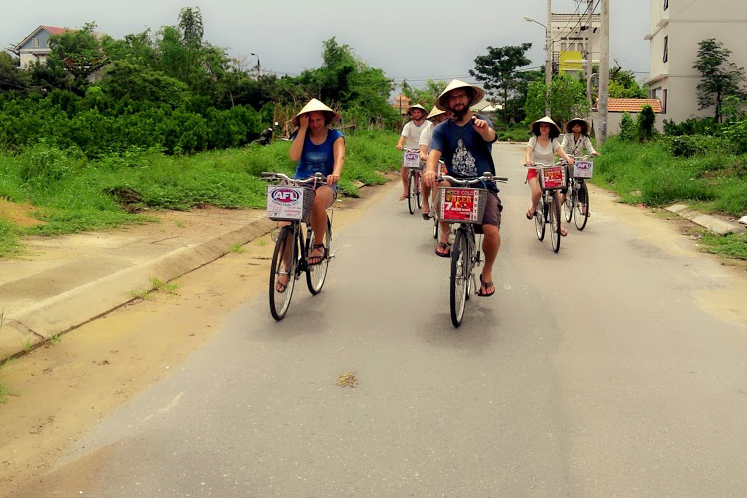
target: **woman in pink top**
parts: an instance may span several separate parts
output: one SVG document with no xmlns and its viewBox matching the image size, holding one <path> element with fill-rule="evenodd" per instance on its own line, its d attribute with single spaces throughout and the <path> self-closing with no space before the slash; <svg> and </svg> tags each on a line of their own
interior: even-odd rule
<svg viewBox="0 0 747 498">
<path fill-rule="evenodd" d="M 555 153 L 571 165 L 575 161 L 567 155 L 557 138 L 560 134 L 560 129 L 550 117 L 546 116 L 530 124 L 533 135 L 527 144 L 525 156 L 525 164 L 532 165 L 536 163 L 548 165 L 554 164 Z M 542 194 L 536 169 L 529 169 L 527 173 L 527 181 L 531 189 L 531 205 L 526 214 L 527 219 L 533 219 L 536 206 Z M 561 235 L 566 236 L 568 231 L 561 225 Z"/>
</svg>

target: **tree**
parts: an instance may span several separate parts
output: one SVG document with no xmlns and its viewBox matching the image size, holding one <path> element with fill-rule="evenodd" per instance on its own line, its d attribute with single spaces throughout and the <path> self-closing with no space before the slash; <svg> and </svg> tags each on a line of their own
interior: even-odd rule
<svg viewBox="0 0 747 498">
<path fill-rule="evenodd" d="M 493 101 L 502 105 L 504 122 L 508 123 L 509 117 L 508 104 L 511 98 L 516 96 L 523 79 L 518 75 L 517 68 L 526 66 L 532 62 L 524 55 L 531 47 L 532 43 L 524 43 L 518 46 L 506 46 L 498 48 L 487 46 L 488 54 L 479 56 L 474 59 L 475 69 L 468 72 L 479 81 L 484 83 L 484 87 Z"/>
<path fill-rule="evenodd" d="M 647 90 L 639 85 L 635 78 L 634 72 L 630 70 L 624 70 L 620 67 L 610 68 L 609 97 L 614 98 L 647 98 Z"/>
<path fill-rule="evenodd" d="M 579 79 L 563 74 L 553 76 L 549 102 L 550 114 L 555 121 L 561 125 L 574 117 L 588 114 L 589 108 L 586 98 L 586 87 Z M 531 121 L 544 116 L 546 93 L 544 80 L 536 80 L 530 84 L 525 108 L 527 119 Z"/>
<path fill-rule="evenodd" d="M 715 110 L 715 122 L 721 122 L 724 99 L 729 96 L 744 98 L 746 94 L 741 87 L 745 74 L 745 69 L 728 60 L 732 52 L 714 38 L 710 38 L 700 42 L 697 59 L 693 67 L 701 73 L 701 83 L 697 86 L 699 109 L 705 109 L 714 106 Z"/>
<path fill-rule="evenodd" d="M 409 98 L 413 104 L 419 104 L 430 110 L 435 104 L 438 97 L 447 86 L 447 82 L 430 80 L 427 80 L 424 88 L 413 88 L 405 79 L 402 84 L 402 92 Z"/>
</svg>

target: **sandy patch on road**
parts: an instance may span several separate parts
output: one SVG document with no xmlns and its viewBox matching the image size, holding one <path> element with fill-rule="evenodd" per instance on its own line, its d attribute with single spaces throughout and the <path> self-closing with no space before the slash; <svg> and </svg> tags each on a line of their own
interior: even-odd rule
<svg viewBox="0 0 747 498">
<path fill-rule="evenodd" d="M 32 215 L 37 209 L 31 205 L 22 203 L 12 203 L 4 199 L 0 199 L 0 218 L 22 227 L 34 226 L 46 223 L 33 217 Z"/>
<path fill-rule="evenodd" d="M 17 497 L 29 492 L 31 485 L 36 492 L 53 491 L 41 479 L 46 471 L 64 455 L 69 445 L 134 395 L 165 376 L 213 336 L 231 310 L 266 290 L 269 260 L 272 256 L 273 243 L 268 234 L 245 245 L 242 252 L 233 252 L 174 281 L 179 285 L 174 294 L 163 292 L 154 294 L 152 298 L 130 304 L 64 335 L 58 343 L 51 343 L 6 365 L 2 371 L 2 384 L 13 393 L 0 408 L 0 497 Z M 391 190 L 391 186 L 383 188 L 364 189 L 363 198 L 338 204 L 334 216 L 334 229 L 338 231 L 361 215 L 369 205 Z M 199 220 L 183 229 L 193 229 L 221 215 L 220 210 L 207 210 L 200 213 Z M 76 495 L 75 480 L 65 479 L 65 490 L 57 479 L 54 489 L 66 496 Z M 151 224 L 129 228 L 133 230 L 163 230 L 163 225 Z"/>
</svg>

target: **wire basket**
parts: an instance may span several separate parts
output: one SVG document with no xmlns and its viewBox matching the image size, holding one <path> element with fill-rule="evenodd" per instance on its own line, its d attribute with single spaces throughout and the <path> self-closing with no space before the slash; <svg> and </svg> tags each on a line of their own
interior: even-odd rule
<svg viewBox="0 0 747 498">
<path fill-rule="evenodd" d="M 267 186 L 267 211 L 269 219 L 276 221 L 297 221 L 308 222 L 310 218 L 315 198 L 315 192 L 314 188 L 291 186 L 275 185 Z"/>
<path fill-rule="evenodd" d="M 411 169 L 422 169 L 426 163 L 420 161 L 420 155 L 418 151 L 408 149 L 403 152 L 403 167 Z"/>
<path fill-rule="evenodd" d="M 482 224 L 484 214 L 487 201 L 488 191 L 484 189 L 474 188 L 439 187 L 436 199 L 436 217 L 440 222 L 449 223 L 463 223 Z"/>
</svg>

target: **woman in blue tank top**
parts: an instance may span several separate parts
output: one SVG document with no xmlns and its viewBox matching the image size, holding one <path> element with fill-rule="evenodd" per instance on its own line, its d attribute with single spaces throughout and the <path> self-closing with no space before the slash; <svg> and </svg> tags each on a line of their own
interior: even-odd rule
<svg viewBox="0 0 747 498">
<path fill-rule="evenodd" d="M 320 264 L 327 255 L 324 243 L 327 225 L 326 209 L 335 201 L 338 189 L 338 182 L 343 169 L 345 154 L 345 142 L 342 133 L 336 129 L 328 128 L 330 124 L 338 120 L 340 115 L 318 100 L 313 98 L 294 118 L 292 123 L 299 127 L 293 139 L 290 151 L 290 159 L 298 162 L 294 178 L 305 179 L 319 172 L 326 177 L 327 184 L 317 188 L 311 216 L 311 223 L 314 234 L 314 246 L 308 261 L 310 265 Z"/>
</svg>

